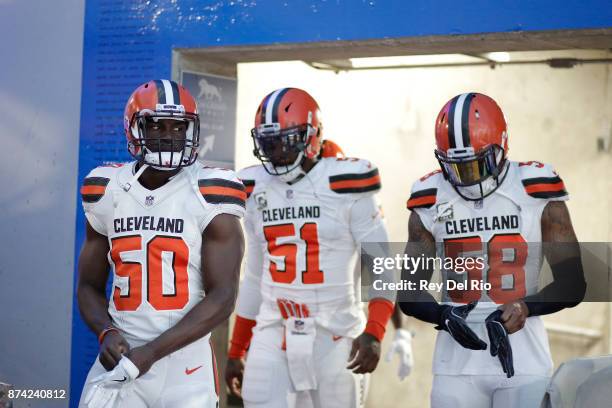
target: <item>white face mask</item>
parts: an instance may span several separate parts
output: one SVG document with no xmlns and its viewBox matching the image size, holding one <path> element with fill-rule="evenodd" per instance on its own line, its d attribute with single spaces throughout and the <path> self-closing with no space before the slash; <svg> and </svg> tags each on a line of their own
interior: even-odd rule
<svg viewBox="0 0 612 408">
<path fill-rule="evenodd" d="M 150 152 L 145 148 L 147 152 L 144 156 L 145 160 L 145 163 L 150 163 L 150 166 L 155 169 L 165 171 L 170 171 L 175 170 L 181 164 L 180 160 L 183 152 L 182 151 L 174 152 L 172 155 L 172 152 L 161 152 L 161 163 L 159 163 L 160 154 L 155 152 Z M 162 167 L 157 164 L 162 164 Z"/>
<path fill-rule="evenodd" d="M 264 165 L 267 169 L 269 173 L 279 178 L 282 182 L 290 183 L 295 181 L 300 178 L 306 174 L 303 169 L 301 165 L 304 156 L 304 152 L 300 152 L 300 153 L 294 162 L 288 165 L 284 166 L 273 166 L 271 162 L 265 162 Z M 292 170 L 287 171 L 288 167 Z M 280 174 L 274 174 L 276 173 L 282 173 Z"/>
<path fill-rule="evenodd" d="M 168 171 L 176 170 L 180 166 L 188 164 L 190 158 L 192 158 L 192 152 L 197 149 L 199 145 L 196 138 L 195 142 L 194 140 L 196 132 L 194 132 L 194 122 L 191 120 L 187 120 L 188 126 L 186 132 L 186 141 L 184 149 L 180 151 L 170 152 L 156 152 L 151 151 L 143 144 L 142 149 L 143 153 L 142 157 L 144 163 L 157 170 Z M 132 134 L 137 136 L 137 140 L 142 140 L 138 129 L 138 125 L 135 121 L 132 130 Z M 154 118 L 154 121 L 170 119 L 177 120 L 180 118 L 172 117 L 166 118 Z"/>
<path fill-rule="evenodd" d="M 482 199 L 482 198 L 487 196 L 496 189 L 503 180 L 508 167 L 507 163 L 502 170 L 497 178 L 493 177 L 490 177 L 480 183 L 474 185 L 468 186 L 457 186 L 455 187 L 459 193 L 461 195 L 469 199 L 476 200 Z"/>
<path fill-rule="evenodd" d="M 481 183 L 469 186 L 456 186 L 456 187 L 460 194 L 470 199 L 477 200 L 488 195 L 490 193 L 497 187 L 497 182 L 495 178 L 490 177 Z"/>
</svg>

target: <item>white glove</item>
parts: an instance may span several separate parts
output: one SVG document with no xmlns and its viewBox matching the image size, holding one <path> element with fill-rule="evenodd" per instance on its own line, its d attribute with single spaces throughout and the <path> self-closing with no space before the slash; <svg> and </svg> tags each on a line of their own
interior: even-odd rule
<svg viewBox="0 0 612 408">
<path fill-rule="evenodd" d="M 414 364 L 411 341 L 412 333 L 404 329 L 396 329 L 394 339 L 386 355 L 385 360 L 388 362 L 392 362 L 393 354 L 397 353 L 400 358 L 400 362 L 398 371 L 398 375 L 401 381 L 410 374 Z"/>
<path fill-rule="evenodd" d="M 115 368 L 92 379 L 91 382 L 92 386 L 85 398 L 84 402 L 86 407 L 90 408 L 107 407 L 114 407 L 122 393 L 130 388 L 131 383 L 139 376 L 139 370 L 128 357 L 123 356 Z"/>
</svg>

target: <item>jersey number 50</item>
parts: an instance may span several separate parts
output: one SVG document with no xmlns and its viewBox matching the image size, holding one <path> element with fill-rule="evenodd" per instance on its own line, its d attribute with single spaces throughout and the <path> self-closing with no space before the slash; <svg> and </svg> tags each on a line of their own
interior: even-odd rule
<svg viewBox="0 0 612 408">
<path fill-rule="evenodd" d="M 180 310 L 187 304 L 189 296 L 187 267 L 188 269 L 189 248 L 181 237 L 161 236 L 156 236 L 146 244 L 146 256 L 147 302 L 157 310 Z M 113 299 L 116 309 L 120 311 L 134 311 L 142 304 L 142 295 L 143 265 L 138 262 L 123 261 L 121 257 L 122 252 L 142 250 L 142 238 L 139 234 L 112 239 L 110 255 L 115 267 L 115 274 L 119 277 L 128 278 L 128 287 L 127 294 L 121 294 L 121 290 L 116 285 L 113 290 Z M 163 293 L 163 279 L 162 258 L 164 253 L 171 255 L 172 265 L 174 276 L 174 288 L 173 293 Z"/>
<path fill-rule="evenodd" d="M 294 237 L 296 234 L 294 224 L 290 223 L 264 227 L 264 232 L 267 242 L 268 251 L 271 257 L 284 257 L 284 269 L 280 269 L 274 261 L 270 261 L 270 272 L 273 281 L 281 283 L 292 283 L 296 277 L 297 243 L 291 243 L 279 244 L 277 239 L 285 237 Z M 305 242 L 306 250 L 306 270 L 302 272 L 302 282 L 305 284 L 312 284 L 323 283 L 324 279 L 324 274 L 319 268 L 319 248 L 317 224 L 310 222 L 304 224 L 300 229 L 300 238 Z"/>
</svg>

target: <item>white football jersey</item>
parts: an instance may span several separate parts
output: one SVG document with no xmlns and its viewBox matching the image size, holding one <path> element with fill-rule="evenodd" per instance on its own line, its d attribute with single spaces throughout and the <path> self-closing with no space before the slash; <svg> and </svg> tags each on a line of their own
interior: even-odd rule
<svg viewBox="0 0 612 408">
<path fill-rule="evenodd" d="M 204 298 L 201 268 L 202 232 L 216 215 L 226 213 L 240 217 L 244 216 L 244 187 L 231 170 L 205 167 L 197 164 L 184 168 L 166 184 L 156 190 L 148 190 L 137 181 L 133 181 L 135 162 L 124 165 L 99 167 L 91 171 L 85 179 L 81 191 L 85 213 L 89 223 L 97 232 L 108 237 L 109 245 L 108 262 L 112 269 L 112 291 L 109 303 L 109 313 L 115 326 L 119 328 L 132 346 L 149 342 L 174 325 L 195 305 Z M 132 186 L 125 192 L 129 182 Z"/>
<path fill-rule="evenodd" d="M 462 275 L 450 270 L 442 270 L 443 279 L 463 283 L 467 278 L 490 284 L 489 290 L 485 286 L 442 292 L 443 303 L 455 304 L 478 300 L 478 304 L 466 320 L 482 340 L 489 341 L 483 320 L 501 304 L 533 294 L 538 291 L 539 277 L 543 261 L 542 247 L 541 216 L 545 206 L 550 201 L 567 200 L 568 196 L 562 181 L 551 166 L 535 162 L 509 162 L 502 184 L 491 195 L 480 201 L 464 200 L 438 170 L 414 182 L 407 207 L 417 212 L 424 226 L 433 236 L 437 244 L 438 254 L 441 258 L 480 257 L 484 262 L 484 268 L 474 268 Z M 448 333 L 440 332 L 437 340 L 434 361 L 434 374 L 448 375 L 459 374 L 500 374 L 501 367 L 497 359 L 490 356 L 489 351 L 472 351 L 464 348 L 454 341 Z M 524 328 L 510 336 L 514 354 L 514 365 L 516 374 L 549 375 L 552 365 L 546 332 L 540 317 L 529 317 Z"/>
<path fill-rule="evenodd" d="M 365 317 L 360 302 L 360 277 L 356 274 L 355 265 L 361 241 L 387 241 L 382 214 L 374 195 L 380 188 L 379 170 L 366 160 L 350 158 L 322 158 L 299 182 L 288 184 L 271 175 L 260 165 L 245 168 L 237 174 L 247 188 L 245 227 L 247 234 L 247 267 L 238 298 L 237 315 L 257 321 L 258 328 L 282 322 L 282 316 L 277 302 L 285 300 L 306 306 L 309 316 L 314 317 L 317 324 L 337 335 L 355 337 L 365 328 Z"/>
</svg>

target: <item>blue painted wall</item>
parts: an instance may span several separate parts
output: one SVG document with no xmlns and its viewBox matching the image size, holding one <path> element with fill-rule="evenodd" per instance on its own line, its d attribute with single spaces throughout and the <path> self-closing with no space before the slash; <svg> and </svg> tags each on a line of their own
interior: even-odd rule
<svg viewBox="0 0 612 408">
<path fill-rule="evenodd" d="M 119 161 L 128 160 L 122 126 L 123 106 L 129 94 L 136 86 L 150 79 L 171 76 L 171 49 L 178 47 L 200 47 L 391 38 L 437 35 L 457 35 L 500 32 L 598 28 L 612 27 L 612 8 L 609 1 L 595 0 L 578 1 L 476 0 L 469 1 L 443 0 L 386 1 L 374 0 L 314 0 L 308 1 L 286 0 L 240 0 L 226 1 L 169 0 L 157 1 L 133 0 L 89 0 L 86 4 L 85 19 L 79 161 L 78 177 L 81 181 L 89 170 L 105 161 Z M 78 313 L 73 313 L 71 381 L 71 406 L 76 406 L 86 374 L 97 352 L 96 338 L 87 330 Z M 82 209 L 78 201 L 75 252 L 77 256 L 84 234 Z"/>
</svg>

